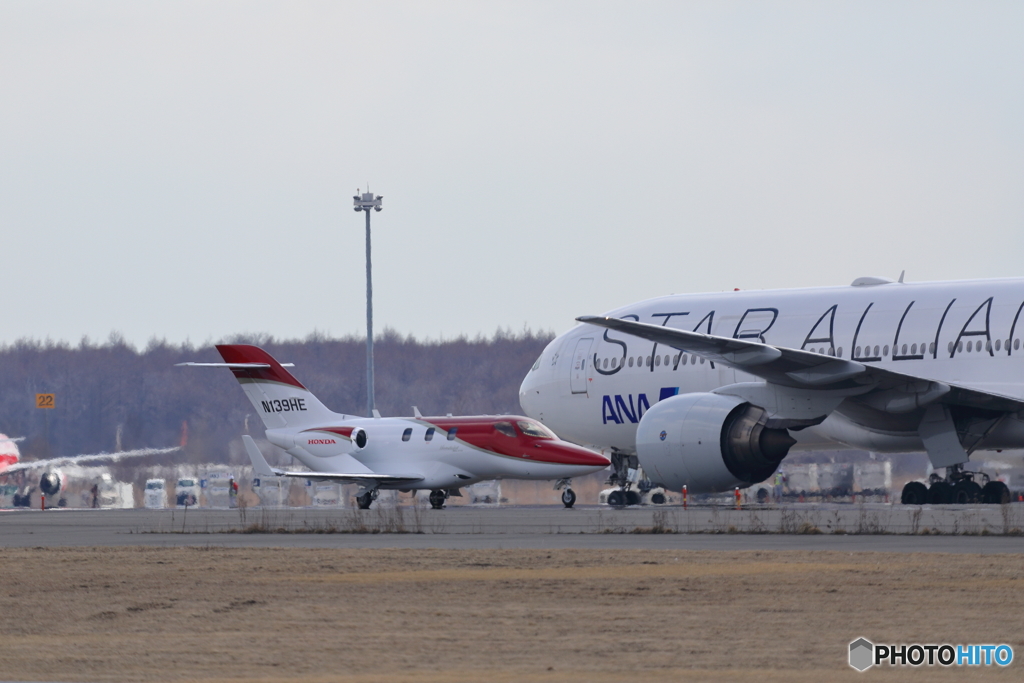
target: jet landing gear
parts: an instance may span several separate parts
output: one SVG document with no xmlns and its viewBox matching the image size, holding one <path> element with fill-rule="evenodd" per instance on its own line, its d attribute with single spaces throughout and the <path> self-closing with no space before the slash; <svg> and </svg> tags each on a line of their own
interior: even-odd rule
<svg viewBox="0 0 1024 683">
<path fill-rule="evenodd" d="M 612 469 L 612 473 L 606 483 L 612 486 L 619 486 L 618 490 L 610 492 L 607 497 L 607 504 L 612 507 L 621 507 L 641 504 L 641 492 L 631 490 L 632 485 L 638 480 L 639 463 L 636 455 L 630 455 L 613 449 L 610 457 Z"/>
<path fill-rule="evenodd" d="M 432 509 L 439 510 L 444 508 L 444 504 L 447 498 L 447 492 L 443 490 L 432 490 L 429 495 L 429 501 Z"/>
<path fill-rule="evenodd" d="M 993 480 L 985 473 L 964 471 L 962 464 L 947 467 L 945 478 L 937 473 L 930 474 L 930 484 L 927 488 L 922 482 L 908 482 L 902 491 L 901 502 L 908 505 L 919 505 L 927 503 L 935 505 L 948 504 L 968 505 L 981 503 L 988 504 L 1001 504 L 1010 502 L 1010 493 L 1008 487 L 1002 482 Z M 984 487 L 976 481 L 976 476 L 985 480 Z"/>
<path fill-rule="evenodd" d="M 572 508 L 576 500 L 576 495 L 571 486 L 571 479 L 560 479 L 554 484 L 554 489 L 557 490 L 564 488 L 561 495 L 562 502 L 565 508 Z"/>
<path fill-rule="evenodd" d="M 368 490 L 356 496 L 356 501 L 359 508 L 364 510 L 369 509 L 373 501 L 379 496 L 379 489 L 374 489 L 372 490 Z"/>
</svg>

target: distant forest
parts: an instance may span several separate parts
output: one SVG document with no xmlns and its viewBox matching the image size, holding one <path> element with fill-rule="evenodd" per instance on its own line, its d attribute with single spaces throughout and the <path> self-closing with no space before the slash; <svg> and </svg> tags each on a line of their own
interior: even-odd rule
<svg viewBox="0 0 1024 683">
<path fill-rule="evenodd" d="M 237 462 L 242 452 L 236 443 L 245 431 L 262 436 L 263 426 L 232 374 L 228 370 L 174 367 L 182 361 L 222 361 L 213 346 L 177 346 L 155 341 L 139 351 L 116 335 L 99 346 L 84 340 L 79 345 L 23 340 L 0 348 L 0 432 L 26 439 L 19 444 L 25 460 L 98 452 L 179 445 L 187 432 L 185 452 L 173 459 L 181 463 Z M 385 416 L 412 415 L 413 404 L 425 415 L 521 413 L 517 391 L 524 376 L 553 335 L 499 331 L 492 337 L 421 342 L 388 330 L 374 340 L 376 408 Z M 234 337 L 221 343 L 247 343 L 261 346 L 281 362 L 296 364 L 290 371 L 331 410 L 362 416 L 366 411 L 366 350 L 364 338 L 331 339 L 314 334 L 302 341 L 279 341 L 265 335 Z M 55 393 L 54 409 L 39 409 L 35 404 L 36 393 Z"/>
</svg>

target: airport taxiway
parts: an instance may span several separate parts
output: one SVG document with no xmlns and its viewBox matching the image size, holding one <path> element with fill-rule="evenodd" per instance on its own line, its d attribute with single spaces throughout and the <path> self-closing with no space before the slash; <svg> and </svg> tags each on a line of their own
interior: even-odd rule
<svg viewBox="0 0 1024 683">
<path fill-rule="evenodd" d="M 553 549 L 825 550 L 907 552 L 1024 553 L 1024 505 L 913 507 L 877 504 L 853 505 L 804 505 L 735 509 L 719 507 L 652 507 L 617 509 L 600 506 L 585 506 L 570 510 L 557 506 L 450 507 L 442 511 L 408 507 L 384 507 L 368 510 L 305 508 L 83 510 L 79 509 L 11 510 L 0 512 L 0 547 L 150 546 L 275 547 L 336 548 Z"/>
</svg>

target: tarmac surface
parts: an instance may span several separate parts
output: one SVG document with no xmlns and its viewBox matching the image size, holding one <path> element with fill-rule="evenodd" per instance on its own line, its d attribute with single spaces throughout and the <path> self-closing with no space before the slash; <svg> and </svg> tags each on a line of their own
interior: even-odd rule
<svg viewBox="0 0 1024 683">
<path fill-rule="evenodd" d="M 1005 506 L 911 506 L 871 504 L 799 504 L 745 508 L 656 506 L 616 509 L 603 506 L 582 506 L 569 510 L 559 506 L 462 506 L 439 510 L 400 506 L 367 510 L 308 508 L 117 510 L 52 509 L 0 511 L 0 547 L 65 547 L 112 546 L 257 548 L 261 547 L 463 549 L 572 549 L 805 550 L 972 553 L 1024 553 L 1024 504 L 1016 503 Z"/>
</svg>

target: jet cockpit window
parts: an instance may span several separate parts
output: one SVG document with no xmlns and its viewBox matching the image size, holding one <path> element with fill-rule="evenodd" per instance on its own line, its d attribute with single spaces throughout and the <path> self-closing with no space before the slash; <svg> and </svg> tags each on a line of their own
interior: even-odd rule
<svg viewBox="0 0 1024 683">
<path fill-rule="evenodd" d="M 517 435 L 513 426 L 510 422 L 498 422 L 494 424 L 495 430 L 505 436 L 515 438 Z"/>
<path fill-rule="evenodd" d="M 517 425 L 524 435 L 537 438 L 552 439 L 556 438 L 555 434 L 541 424 L 530 421 L 517 421 Z"/>
<path fill-rule="evenodd" d="M 403 433 L 402 437 L 402 441 L 406 442 L 410 440 L 412 433 L 412 428 L 406 428 Z"/>
<path fill-rule="evenodd" d="M 531 372 L 537 370 L 539 367 L 541 363 L 543 356 L 543 355 L 539 357 L 538 358 L 534 364 L 531 369 Z"/>
<path fill-rule="evenodd" d="M 456 439 L 456 436 L 458 429 L 457 427 L 454 427 L 448 431 L 447 436 L 447 440 L 451 441 Z"/>
<path fill-rule="evenodd" d="M 436 431 L 434 427 L 429 427 L 426 431 L 424 438 L 427 442 L 431 441 Z"/>
</svg>

